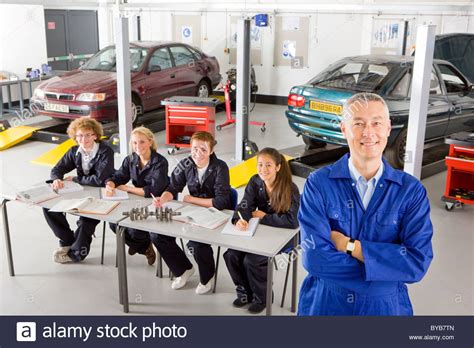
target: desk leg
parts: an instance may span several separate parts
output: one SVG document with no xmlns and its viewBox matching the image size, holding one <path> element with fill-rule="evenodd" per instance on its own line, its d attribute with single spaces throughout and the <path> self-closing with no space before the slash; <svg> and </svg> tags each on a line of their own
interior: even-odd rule
<svg viewBox="0 0 474 348">
<path fill-rule="evenodd" d="M 8 221 L 7 206 L 8 199 L 4 199 L 1 204 L 2 210 L 3 223 L 5 240 L 7 255 L 8 259 L 9 271 L 10 276 L 15 276 L 13 260 L 10 236 L 9 225 Z"/>
<path fill-rule="evenodd" d="M 20 110 L 20 114 L 23 118 L 24 104 L 24 100 L 22 84 L 21 79 L 18 84 L 19 88 L 19 100 Z"/>
<path fill-rule="evenodd" d="M 123 304 L 123 290 L 122 286 L 123 284 L 122 280 L 121 263 L 121 240 L 120 233 L 121 227 L 117 225 L 116 230 L 116 263 L 118 278 L 119 298 L 119 302 L 122 306 Z"/>
<path fill-rule="evenodd" d="M 3 86 L 0 86 L 0 117 L 3 117 Z"/>
<path fill-rule="evenodd" d="M 119 228 L 120 242 L 120 253 L 119 266 L 119 270 L 122 274 L 121 278 L 122 284 L 122 295 L 123 309 L 124 313 L 128 313 L 129 311 L 128 289 L 127 274 L 126 258 L 125 249 L 125 228 Z"/>
<path fill-rule="evenodd" d="M 272 295 L 273 275 L 273 257 L 269 257 L 268 259 L 267 270 L 267 285 L 266 306 L 266 315 L 271 317 L 272 313 Z"/>
<path fill-rule="evenodd" d="M 292 291 L 291 308 L 291 312 L 294 313 L 296 312 L 296 302 L 297 282 L 297 278 L 298 258 L 297 247 L 298 243 L 299 231 L 294 237 L 294 247 L 293 251 L 294 255 L 293 254 L 294 259 L 292 263 L 293 264 L 292 279 Z"/>
<path fill-rule="evenodd" d="M 11 86 L 9 85 L 7 85 L 7 90 L 8 104 L 8 108 L 10 112 L 12 109 L 12 103 L 11 90 Z"/>
</svg>

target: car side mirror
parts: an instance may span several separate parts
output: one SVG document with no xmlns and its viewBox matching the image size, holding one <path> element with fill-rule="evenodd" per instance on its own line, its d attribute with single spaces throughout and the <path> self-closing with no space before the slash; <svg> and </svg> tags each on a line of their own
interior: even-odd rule
<svg viewBox="0 0 474 348">
<path fill-rule="evenodd" d="M 161 67 L 162 66 L 157 65 L 153 65 L 149 67 L 148 72 L 148 73 L 160 71 L 162 70 Z"/>
</svg>

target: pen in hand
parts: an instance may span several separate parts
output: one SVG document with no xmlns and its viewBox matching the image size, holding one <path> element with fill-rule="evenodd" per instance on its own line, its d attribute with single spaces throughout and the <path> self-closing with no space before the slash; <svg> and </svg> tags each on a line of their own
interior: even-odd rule
<svg viewBox="0 0 474 348">
<path fill-rule="evenodd" d="M 248 223 L 242 216 L 240 212 L 240 211 L 237 210 L 237 213 L 240 219 L 237 223 L 236 226 L 238 230 L 244 231 L 248 229 Z"/>
</svg>

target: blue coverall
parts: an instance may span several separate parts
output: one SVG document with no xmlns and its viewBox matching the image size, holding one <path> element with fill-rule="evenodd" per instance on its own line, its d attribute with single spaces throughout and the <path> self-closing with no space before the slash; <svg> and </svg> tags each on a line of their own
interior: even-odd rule
<svg viewBox="0 0 474 348">
<path fill-rule="evenodd" d="M 394 169 L 384 160 L 384 170 L 368 207 L 364 210 L 361 200 L 349 172 L 348 163 L 349 154 L 348 153 L 334 164 L 311 174 L 307 180 L 302 197 L 298 217 L 300 224 L 302 242 L 316 247 L 304 249 L 303 264 L 309 275 L 305 278 L 300 291 L 298 315 L 414 315 L 405 283 L 419 282 L 426 272 L 433 257 L 431 242 L 433 230 L 429 215 L 430 209 L 425 189 L 417 179 L 406 173 Z M 330 230 L 336 230 L 349 237 L 360 241 L 364 262 L 359 261 L 353 257 L 337 250 L 330 238 Z"/>
</svg>

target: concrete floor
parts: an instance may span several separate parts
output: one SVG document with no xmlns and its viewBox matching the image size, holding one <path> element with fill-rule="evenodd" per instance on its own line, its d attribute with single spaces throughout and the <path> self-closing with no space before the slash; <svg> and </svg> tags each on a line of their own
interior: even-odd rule
<svg viewBox="0 0 474 348">
<path fill-rule="evenodd" d="M 105 264 L 100 266 L 101 231 L 97 230 L 97 238 L 93 241 L 90 254 L 83 263 L 62 265 L 52 262 L 52 253 L 57 245 L 57 240 L 48 227 L 38 207 L 13 202 L 8 205 L 16 277 L 9 277 L 3 234 L 0 240 L 0 314 L 17 315 L 58 315 L 62 314 L 93 315 L 121 315 L 122 309 L 118 302 L 117 273 L 115 267 L 115 237 L 109 229 L 106 234 L 105 247 Z M 434 227 L 433 247 L 435 256 L 428 273 L 420 283 L 408 286 L 415 313 L 419 315 L 473 315 L 473 257 L 474 207 L 468 206 L 447 213 L 439 199 L 444 192 L 445 172 L 423 180 L 423 184 L 427 188 L 432 210 L 431 216 Z M 189 315 L 245 315 L 249 313 L 244 309 L 235 309 L 230 305 L 234 298 L 234 288 L 222 258 L 220 262 L 217 293 L 210 295 L 196 296 L 194 290 L 198 283 L 198 275 L 194 275 L 183 290 L 171 290 L 169 278 L 155 278 L 155 267 L 148 266 L 144 257 L 138 255 L 128 258 L 130 314 Z M 28 162 L 52 148 L 53 144 L 28 141 L 0 153 L 1 191 L 16 191 L 24 189 L 49 177 L 50 168 L 32 164 Z M 254 140 L 260 148 L 271 146 L 281 149 L 302 144 L 302 140 L 290 130 L 284 115 L 285 106 L 257 104 L 251 119 L 267 122 L 267 132 L 261 133 L 259 127 L 250 126 L 250 139 Z M 216 154 L 231 166 L 237 163 L 233 160 L 235 132 L 232 126 L 215 133 L 218 143 Z M 283 289 L 284 270 L 278 270 L 274 275 L 275 302 L 273 309 L 275 315 L 292 315 L 289 310 L 290 297 L 288 293 L 285 308 L 279 308 L 279 301 Z M 181 159 L 189 154 L 185 151 L 170 157 L 166 152 L 164 131 L 156 134 L 160 153 L 169 159 L 170 169 Z M 299 263 L 298 289 L 306 273 Z M 294 176 L 294 180 L 302 191 L 305 180 Z M 217 116 L 218 124 L 225 119 L 225 114 L 221 112 Z M 244 192 L 242 187 L 239 191 L 239 200 Z M 121 164 L 117 155 L 116 168 Z M 71 224 L 74 224 L 74 217 L 70 217 Z"/>
</svg>

